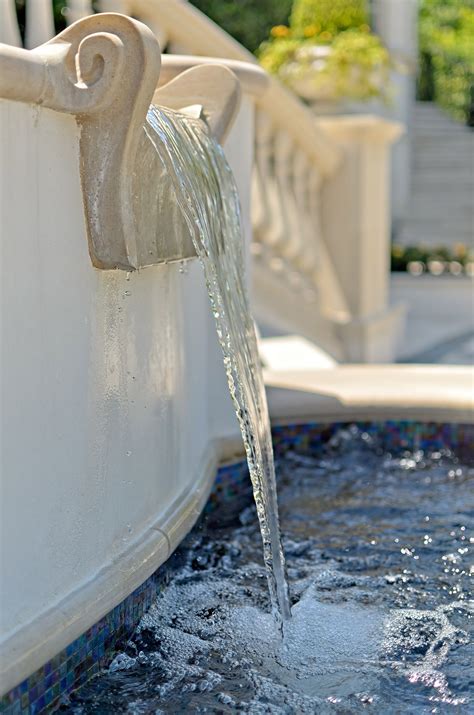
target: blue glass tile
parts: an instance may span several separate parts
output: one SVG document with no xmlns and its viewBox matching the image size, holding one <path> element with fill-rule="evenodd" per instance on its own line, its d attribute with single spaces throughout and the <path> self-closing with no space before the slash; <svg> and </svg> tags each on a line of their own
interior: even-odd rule
<svg viewBox="0 0 474 715">
<path fill-rule="evenodd" d="M 30 711 L 31 715 L 38 715 L 45 708 L 46 704 L 45 698 L 44 695 L 43 695 L 33 703 L 30 706 Z"/>
</svg>

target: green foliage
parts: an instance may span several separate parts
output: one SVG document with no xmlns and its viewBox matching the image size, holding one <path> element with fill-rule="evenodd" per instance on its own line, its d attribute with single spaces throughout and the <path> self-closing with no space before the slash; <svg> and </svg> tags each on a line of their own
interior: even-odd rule
<svg viewBox="0 0 474 715">
<path fill-rule="evenodd" d="M 272 26 L 282 24 L 288 21 L 292 0 L 191 0 L 192 4 L 203 12 L 248 49 L 253 52 L 257 49 L 261 42 L 267 37 Z"/>
<path fill-rule="evenodd" d="M 472 88 L 474 84 L 474 0 L 422 0 L 420 12 L 420 44 L 421 56 L 418 95 L 421 100 L 434 100 L 458 119 L 464 120 L 468 119 Z"/>
<path fill-rule="evenodd" d="M 391 250 L 391 270 L 397 272 L 410 271 L 410 264 L 418 264 L 419 268 L 419 272 L 434 272 L 438 274 L 449 272 L 455 275 L 461 275 L 464 273 L 470 273 L 470 267 L 474 258 L 473 251 L 468 249 L 464 244 L 457 244 L 452 248 L 444 246 L 433 248 L 422 245 L 414 245 L 402 246 L 394 243 Z"/>
<path fill-rule="evenodd" d="M 315 96 L 330 99 L 344 98 L 354 100 L 366 100 L 376 96 L 381 96 L 386 99 L 391 63 L 389 55 L 377 36 L 370 33 L 366 4 L 365 0 L 295 0 L 290 18 L 290 26 L 273 26 L 270 39 L 260 46 L 259 55 L 262 66 L 295 88 L 304 96 L 301 82 L 304 77 L 305 87 L 311 86 Z M 315 47 L 330 44 L 330 52 L 323 56 L 315 54 Z"/>
<path fill-rule="evenodd" d="M 278 75 L 282 69 L 287 64 L 298 60 L 298 51 L 306 46 L 310 46 L 310 43 L 302 43 L 300 39 L 295 39 L 290 36 L 278 38 L 262 43 L 258 53 L 260 63 L 269 73 Z"/>
<path fill-rule="evenodd" d="M 294 0 L 290 21 L 290 25 L 295 36 L 305 37 L 323 33 L 328 33 L 333 36 L 348 29 L 358 29 L 368 24 L 367 0 Z"/>
<path fill-rule="evenodd" d="M 321 95 L 329 95 L 328 98 L 342 98 L 359 101 L 375 97 L 382 97 L 388 100 L 389 74 L 391 63 L 389 53 L 376 36 L 365 31 L 349 30 L 336 36 L 331 45 L 331 50 L 323 62 L 315 61 L 314 53 L 315 43 L 314 39 L 295 39 L 291 36 L 279 38 L 264 44 L 261 49 L 260 58 L 262 66 L 270 72 L 278 75 L 284 81 L 291 85 L 300 77 L 310 77 L 315 92 Z M 318 70 L 314 69 L 315 64 L 319 65 Z"/>
<path fill-rule="evenodd" d="M 336 79 L 338 96 L 345 97 L 356 100 L 365 100 L 373 97 L 382 96 L 388 98 L 385 93 L 389 85 L 389 72 L 391 65 L 390 57 L 387 49 L 383 46 L 378 37 L 370 33 L 355 31 L 346 31 L 337 36 L 331 46 L 332 51 L 328 58 L 327 69 L 328 75 Z"/>
</svg>

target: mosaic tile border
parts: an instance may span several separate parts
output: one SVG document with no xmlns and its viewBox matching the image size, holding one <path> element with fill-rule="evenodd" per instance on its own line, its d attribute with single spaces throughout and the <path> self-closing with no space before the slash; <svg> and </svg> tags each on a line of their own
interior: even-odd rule
<svg viewBox="0 0 474 715">
<path fill-rule="evenodd" d="M 218 521 L 221 524 L 227 523 L 234 520 L 236 516 L 252 499 L 252 489 L 246 460 L 243 460 L 230 464 L 223 465 L 219 468 L 213 488 L 205 508 L 204 513 L 211 524 Z"/>
<path fill-rule="evenodd" d="M 48 712 L 59 703 L 60 697 L 81 686 L 110 662 L 114 652 L 131 634 L 143 614 L 151 605 L 156 598 L 164 584 L 164 577 L 159 570 L 103 618 L 38 670 L 3 697 L 0 706 L 0 712 L 6 715 L 37 715 Z"/>
<path fill-rule="evenodd" d="M 171 576 L 172 568 L 162 567 L 121 603 L 51 660 L 4 696 L 0 703 L 0 712 L 6 715 L 41 715 L 52 710 L 64 696 L 81 686 L 110 662 L 114 655 L 131 635 L 141 617 L 149 608 Z M 436 450 L 448 446 L 462 459 L 474 460 L 474 425 L 427 423 L 411 421 L 359 422 L 353 423 L 298 423 L 274 426 L 272 432 L 276 458 L 289 450 L 312 452 L 318 451 L 338 429 L 345 425 L 353 424 L 377 439 L 383 448 L 389 451 L 409 449 Z M 219 521 L 234 517 L 251 499 L 247 465 L 241 460 L 232 464 L 223 465 L 219 468 L 213 491 L 204 511 L 210 519 L 219 509 Z"/>
<path fill-rule="evenodd" d="M 312 422 L 277 425 L 273 427 L 272 431 L 275 456 L 279 456 L 289 450 L 312 452 L 319 450 L 340 428 L 352 424 L 376 439 L 384 450 L 395 453 L 405 450 L 436 450 L 448 447 L 460 458 L 470 461 L 474 460 L 474 424 L 442 423 L 397 420 L 380 422 L 374 421 L 336 422 L 325 424 Z"/>
</svg>

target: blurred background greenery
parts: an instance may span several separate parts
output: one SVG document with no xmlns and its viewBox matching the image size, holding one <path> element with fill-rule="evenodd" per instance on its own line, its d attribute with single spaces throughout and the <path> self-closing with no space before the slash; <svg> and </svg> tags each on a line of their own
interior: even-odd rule
<svg viewBox="0 0 474 715">
<path fill-rule="evenodd" d="M 287 40 L 274 48 L 270 56 L 266 50 L 268 68 L 272 70 L 272 62 L 276 72 L 283 57 L 288 56 L 290 40 L 307 38 L 312 29 L 320 41 L 333 42 L 340 33 L 348 29 L 363 31 L 368 17 L 366 3 L 358 0 L 263 0 L 190 0 L 193 4 L 205 13 L 251 51 L 255 53 L 263 42 L 274 39 L 280 32 L 280 38 Z M 474 63 L 474 0 L 420 0 L 420 62 L 418 86 L 418 98 L 425 101 L 435 101 L 457 119 L 463 121 L 473 121 Z M 291 28 L 291 36 L 284 30 Z"/>
<path fill-rule="evenodd" d="M 388 102 L 389 98 L 390 71 L 392 64 L 389 53 L 377 36 L 371 32 L 368 0 L 294 0 L 288 24 L 272 27 L 269 39 L 261 44 L 257 54 L 264 68 L 278 76 L 305 100 L 329 100 L 335 103 L 341 100 L 366 101 L 376 97 Z"/>
<path fill-rule="evenodd" d="M 472 126 L 474 118 L 473 100 L 474 82 L 474 0 L 421 0 L 420 7 L 420 68 L 418 84 L 418 98 L 425 101 L 435 101 L 457 119 L 468 121 Z"/>
<path fill-rule="evenodd" d="M 252 52 L 256 51 L 261 43 L 268 37 L 270 31 L 273 26 L 287 24 L 292 5 L 292 0 L 191 0 L 192 4 L 198 8 Z"/>
</svg>

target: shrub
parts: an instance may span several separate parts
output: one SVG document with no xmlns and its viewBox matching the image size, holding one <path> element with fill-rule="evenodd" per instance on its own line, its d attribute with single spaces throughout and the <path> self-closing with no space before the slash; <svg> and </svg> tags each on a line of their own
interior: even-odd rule
<svg viewBox="0 0 474 715">
<path fill-rule="evenodd" d="M 268 71 L 276 74 L 303 97 L 334 100 L 340 98 L 355 100 L 366 100 L 379 95 L 387 100 L 391 62 L 388 52 L 377 37 L 369 32 L 366 0 L 295 0 L 289 26 L 277 26 L 272 29 L 270 40 L 260 45 L 259 56 L 262 66 Z M 320 45 L 330 45 L 330 51 L 321 51 Z"/>
<path fill-rule="evenodd" d="M 291 8 L 292 0 L 191 0 L 191 3 L 203 12 L 227 32 L 252 52 L 256 50 L 262 41 L 267 37 L 272 26 L 287 23 Z"/>
<path fill-rule="evenodd" d="M 453 248 L 444 246 L 432 247 L 421 245 L 415 246 L 411 245 L 405 246 L 393 244 L 391 250 L 391 270 L 397 272 L 410 271 L 410 266 L 416 265 L 416 273 L 429 272 L 438 275 L 445 273 L 450 273 L 454 275 L 472 275 L 472 269 L 474 257 L 473 251 L 463 244 L 456 244 Z"/>
<path fill-rule="evenodd" d="M 290 18 L 290 25 L 294 34 L 302 37 L 324 33 L 328 33 L 333 37 L 337 34 L 348 29 L 358 29 L 368 24 L 367 0 L 295 0 Z"/>
<path fill-rule="evenodd" d="M 315 42 L 311 39 L 304 40 L 285 37 L 264 44 L 261 49 L 260 60 L 263 67 L 268 71 L 277 75 L 285 82 L 296 87 L 299 78 L 308 77 L 314 92 L 329 99 L 344 98 L 354 100 L 366 100 L 373 97 L 388 99 L 389 81 L 389 72 L 391 65 L 389 53 L 376 36 L 364 31 L 349 30 L 338 35 L 331 44 L 331 52 L 322 60 L 314 55 Z"/>
<path fill-rule="evenodd" d="M 423 100 L 434 100 L 458 119 L 464 120 L 469 118 L 472 88 L 474 84 L 474 1 L 461 2 L 461 0 L 423 0 L 420 12 L 420 75 L 418 85 L 418 97 Z"/>
</svg>

